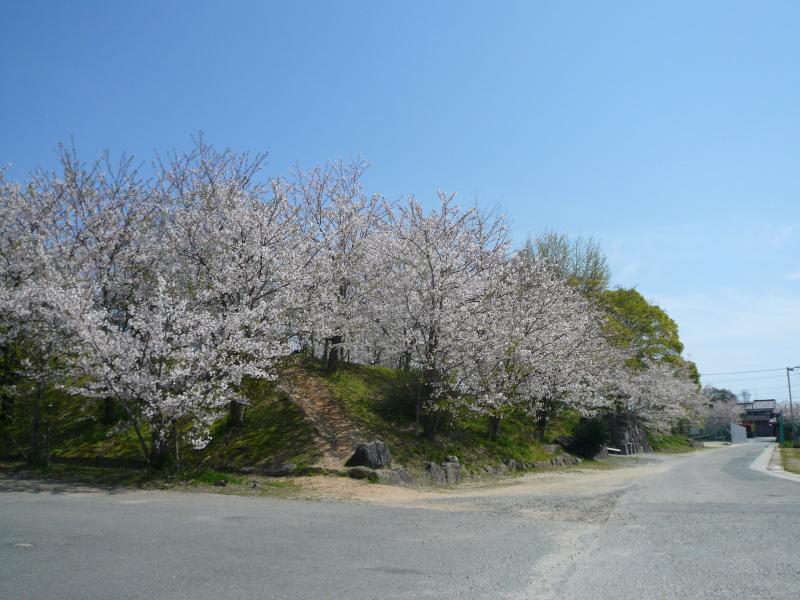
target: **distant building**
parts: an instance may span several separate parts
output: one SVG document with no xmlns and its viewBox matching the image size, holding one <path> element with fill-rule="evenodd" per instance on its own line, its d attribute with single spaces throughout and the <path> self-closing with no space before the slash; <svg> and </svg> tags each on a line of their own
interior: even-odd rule
<svg viewBox="0 0 800 600">
<path fill-rule="evenodd" d="M 751 402 L 739 403 L 738 405 L 742 410 L 740 417 L 740 424 L 746 428 L 748 433 L 748 437 L 770 437 L 777 436 L 778 422 L 778 418 L 781 412 L 777 407 L 777 402 L 773 399 L 766 399 L 764 400 L 756 400 Z"/>
</svg>

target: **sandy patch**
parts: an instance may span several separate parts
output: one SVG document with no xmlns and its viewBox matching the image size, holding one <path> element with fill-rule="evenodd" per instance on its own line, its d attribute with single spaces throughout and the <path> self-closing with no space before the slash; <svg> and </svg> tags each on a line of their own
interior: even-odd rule
<svg viewBox="0 0 800 600">
<path fill-rule="evenodd" d="M 475 510 L 478 505 L 474 501 L 483 498 L 509 498 L 530 496 L 571 495 L 590 495 L 605 494 L 624 488 L 637 478 L 660 472 L 671 467 L 672 460 L 666 459 L 657 461 L 647 461 L 623 468 L 607 470 L 577 469 L 528 474 L 521 477 L 493 480 L 469 481 L 453 488 L 402 487 L 377 484 L 341 477 L 301 477 L 292 479 L 299 487 L 301 496 L 322 500 L 363 502 L 401 507 L 455 510 Z"/>
</svg>

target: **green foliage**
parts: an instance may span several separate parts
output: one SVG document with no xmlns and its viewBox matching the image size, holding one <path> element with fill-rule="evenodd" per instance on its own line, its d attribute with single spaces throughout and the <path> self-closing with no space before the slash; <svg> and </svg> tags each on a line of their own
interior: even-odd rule
<svg viewBox="0 0 800 600">
<path fill-rule="evenodd" d="M 580 414 L 577 410 L 567 410 L 558 414 L 548 422 L 545 434 L 545 440 L 552 441 L 563 435 L 572 437 L 582 418 Z"/>
<path fill-rule="evenodd" d="M 591 238 L 579 237 L 572 239 L 567 235 L 553 231 L 546 231 L 533 242 L 529 240 L 522 251 L 529 254 L 534 254 L 539 258 L 547 261 L 560 277 L 582 293 L 586 295 L 595 295 L 606 289 L 609 283 L 611 274 L 607 259 L 598 242 Z"/>
<path fill-rule="evenodd" d="M 242 484 L 243 478 L 229 473 L 225 473 L 211 469 L 201 469 L 199 470 L 182 473 L 178 476 L 185 481 L 208 485 L 214 485 L 220 481 L 237 485 Z"/>
<path fill-rule="evenodd" d="M 610 343 L 617 347 L 631 350 L 634 354 L 631 367 L 642 367 L 645 361 L 668 362 L 684 369 L 687 379 L 699 384 L 699 374 L 695 364 L 682 358 L 683 345 L 679 337 L 678 327 L 674 320 L 661 308 L 646 301 L 637 290 L 620 288 L 613 290 L 608 290 L 599 295 L 600 301 L 607 315 L 605 326 L 606 334 Z"/>
<path fill-rule="evenodd" d="M 593 458 L 599 453 L 604 444 L 608 443 L 609 437 L 609 432 L 607 426 L 602 420 L 596 419 L 583 419 L 574 430 L 570 451 L 584 458 Z"/>
<path fill-rule="evenodd" d="M 618 347 L 632 349 L 636 354 L 637 359 L 662 360 L 666 358 L 680 356 L 683 346 L 679 339 L 677 324 L 658 306 L 648 303 L 637 290 L 620 288 L 606 291 L 599 297 L 609 317 L 606 324 L 606 329 L 610 343 Z"/>
</svg>

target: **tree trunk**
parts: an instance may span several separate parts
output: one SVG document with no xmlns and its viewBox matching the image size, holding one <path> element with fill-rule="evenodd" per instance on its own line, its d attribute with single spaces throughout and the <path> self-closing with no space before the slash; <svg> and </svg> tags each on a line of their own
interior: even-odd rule
<svg viewBox="0 0 800 600">
<path fill-rule="evenodd" d="M 229 402 L 229 422 L 232 426 L 237 427 L 243 424 L 244 415 L 243 414 L 243 406 L 240 402 L 234 401 Z"/>
<path fill-rule="evenodd" d="M 327 370 L 331 372 L 337 369 L 341 360 L 342 351 L 341 349 L 341 345 L 343 341 L 343 336 L 337 335 L 330 338 L 330 348 L 328 353 Z"/>
<path fill-rule="evenodd" d="M 44 465 L 49 468 L 50 464 L 50 423 L 46 422 L 44 425 L 44 438 L 45 444 L 44 461 Z"/>
<path fill-rule="evenodd" d="M 5 393 L 0 393 L 0 421 L 8 423 L 12 421 L 12 414 L 13 410 L 14 398 L 11 394 Z"/>
<path fill-rule="evenodd" d="M 548 422 L 548 416 L 545 414 L 541 414 L 537 420 L 537 437 L 540 443 L 544 443 L 545 439 L 546 429 Z"/>
<path fill-rule="evenodd" d="M 426 415 L 424 419 L 424 433 L 426 438 L 430 441 L 435 441 L 437 435 L 441 429 L 443 421 L 443 414 L 440 412 L 434 412 L 434 413 Z"/>
<path fill-rule="evenodd" d="M 169 452 L 169 441 L 165 435 L 159 435 L 159 431 L 154 431 L 151 437 L 150 460 L 149 460 L 151 468 L 160 469 L 165 466 Z"/>
<path fill-rule="evenodd" d="M 498 416 L 489 416 L 489 436 L 490 440 L 496 440 L 499 434 L 501 418 Z"/>
<path fill-rule="evenodd" d="M 31 436 L 31 450 L 28 459 L 29 464 L 39 464 L 41 457 L 40 447 L 39 442 L 41 426 L 41 404 L 43 393 L 43 385 L 37 381 L 34 394 L 34 405 L 32 425 Z"/>
<path fill-rule="evenodd" d="M 114 401 L 112 397 L 107 397 L 102 400 L 102 422 L 108 425 L 113 424 L 114 420 Z"/>
</svg>

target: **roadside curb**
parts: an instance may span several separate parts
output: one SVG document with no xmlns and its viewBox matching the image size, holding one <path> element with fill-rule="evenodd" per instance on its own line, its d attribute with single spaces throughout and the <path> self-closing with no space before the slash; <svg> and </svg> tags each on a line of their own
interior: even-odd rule
<svg viewBox="0 0 800 600">
<path fill-rule="evenodd" d="M 780 458 L 776 463 L 772 460 L 778 446 L 775 442 L 767 445 L 760 455 L 756 458 L 750 466 L 751 469 L 779 478 L 800 483 L 800 475 L 785 472 L 780 465 Z"/>
</svg>

